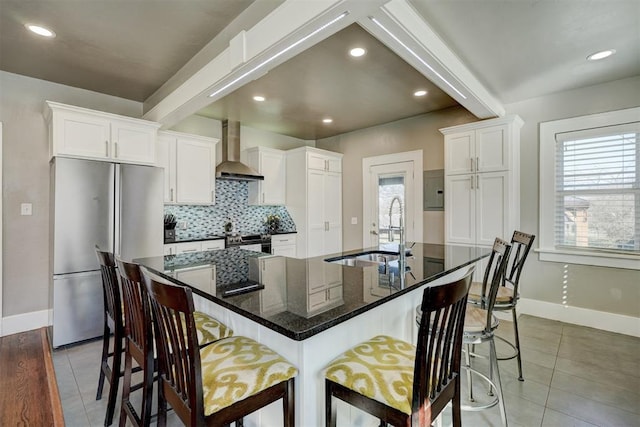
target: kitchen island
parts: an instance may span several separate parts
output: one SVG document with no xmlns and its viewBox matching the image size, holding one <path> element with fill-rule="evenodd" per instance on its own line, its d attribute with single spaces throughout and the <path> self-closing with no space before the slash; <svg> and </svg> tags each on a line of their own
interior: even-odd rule
<svg viewBox="0 0 640 427">
<path fill-rule="evenodd" d="M 464 267 L 474 264 L 489 254 L 489 249 L 454 245 L 437 245 L 416 243 L 406 245 L 411 249 L 402 275 L 393 254 L 397 247 L 372 248 L 306 259 L 297 259 L 252 252 L 236 248 L 135 260 L 152 272 L 166 279 L 193 288 L 195 309 L 214 315 L 232 328 L 236 335 L 248 336 L 271 347 L 298 367 L 300 373 L 296 379 L 296 425 L 306 427 L 324 426 L 324 384 L 322 370 L 334 357 L 355 344 L 378 334 L 386 334 L 414 343 L 416 333 L 414 309 L 421 300 L 424 287 L 437 285 L 460 278 L 467 271 Z M 264 426 L 281 425 L 281 403 L 277 402 L 245 419 L 245 426 Z M 338 404 L 338 425 L 377 425 L 372 418 L 344 404 Z"/>
</svg>

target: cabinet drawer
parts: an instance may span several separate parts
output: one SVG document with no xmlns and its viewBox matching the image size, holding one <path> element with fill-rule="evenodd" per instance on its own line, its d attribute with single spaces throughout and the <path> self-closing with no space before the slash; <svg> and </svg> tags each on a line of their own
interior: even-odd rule
<svg viewBox="0 0 640 427">
<path fill-rule="evenodd" d="M 201 251 L 201 243 L 199 242 L 186 242 L 184 243 L 176 243 L 175 246 L 176 250 L 176 254 L 188 253 Z"/>
<path fill-rule="evenodd" d="M 296 235 L 276 235 L 271 237 L 272 246 L 291 245 L 295 245 L 296 243 Z"/>
<path fill-rule="evenodd" d="M 225 243 L 224 239 L 216 239 L 218 240 L 202 241 L 201 243 L 201 247 L 202 251 L 208 251 L 213 250 L 224 249 L 225 247 Z"/>
<path fill-rule="evenodd" d="M 311 311 L 316 308 L 318 308 L 322 306 L 326 303 L 327 299 L 327 292 L 325 291 L 322 291 L 310 294 L 309 293 L 308 300 L 308 310 Z"/>
</svg>

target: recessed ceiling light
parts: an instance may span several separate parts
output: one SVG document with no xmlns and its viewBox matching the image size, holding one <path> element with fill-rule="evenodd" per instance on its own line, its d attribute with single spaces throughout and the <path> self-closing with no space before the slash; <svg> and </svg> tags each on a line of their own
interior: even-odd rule
<svg viewBox="0 0 640 427">
<path fill-rule="evenodd" d="M 352 48 L 349 52 L 351 56 L 356 57 L 361 57 L 361 56 L 365 55 L 366 51 L 365 49 L 360 47 L 355 47 L 357 48 Z"/>
<path fill-rule="evenodd" d="M 415 92 L 414 91 L 414 96 L 419 97 L 425 96 L 427 93 L 427 91 L 425 90 L 419 90 Z"/>
<path fill-rule="evenodd" d="M 594 61 L 606 58 L 611 56 L 616 53 L 616 49 L 609 49 L 601 51 L 600 51 L 587 56 L 587 60 L 592 61 Z"/>
<path fill-rule="evenodd" d="M 333 119 L 329 118 L 324 118 L 322 121 L 324 122 L 322 123 L 329 124 L 333 122 Z"/>
<path fill-rule="evenodd" d="M 258 102 L 262 102 L 265 101 L 265 97 L 263 96 L 257 95 L 253 97 L 254 100 Z"/>
<path fill-rule="evenodd" d="M 51 38 L 55 37 L 57 35 L 53 31 L 41 26 L 30 24 L 26 24 L 25 27 L 34 33 L 44 37 Z"/>
</svg>

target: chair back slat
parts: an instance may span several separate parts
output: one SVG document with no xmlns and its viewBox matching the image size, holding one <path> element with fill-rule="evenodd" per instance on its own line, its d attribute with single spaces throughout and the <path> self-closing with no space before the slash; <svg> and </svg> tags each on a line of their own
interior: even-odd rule
<svg viewBox="0 0 640 427">
<path fill-rule="evenodd" d="M 511 249 L 511 245 L 507 242 L 497 237 L 494 242 L 488 264 L 486 268 L 482 285 L 481 306 L 486 312 L 486 321 L 485 329 L 488 333 L 491 329 L 493 316 L 493 312 L 499 287 L 505 285 L 507 266 Z"/>
<path fill-rule="evenodd" d="M 506 276 L 506 281 L 512 284 L 513 288 L 513 293 L 514 299 L 518 299 L 519 286 L 519 282 L 523 267 L 535 239 L 535 235 L 525 233 L 518 231 L 514 231 L 511 242 L 512 248 L 512 260 Z"/>
<path fill-rule="evenodd" d="M 154 321 L 156 342 L 158 349 L 160 378 L 163 394 L 180 418 L 189 425 L 200 425 L 204 424 L 204 419 L 199 419 L 204 415 L 200 356 L 194 319 L 193 318 L 194 308 L 191 290 L 186 287 L 165 283 L 142 268 L 142 272 L 147 291 L 150 298 Z"/>
<path fill-rule="evenodd" d="M 96 253 L 100 266 L 102 279 L 105 315 L 107 315 L 113 320 L 115 328 L 123 328 L 123 319 L 120 289 L 116 269 L 115 260 L 113 254 L 109 252 L 101 251 L 96 245 Z"/>
<path fill-rule="evenodd" d="M 421 316 L 419 326 L 414 373 L 412 411 L 416 413 L 424 414 L 430 404 L 436 400 L 441 392 L 454 381 L 459 374 L 464 320 L 468 292 L 474 268 L 471 267 L 462 278 L 454 282 L 438 286 L 428 287 L 424 290 L 421 306 Z"/>
<path fill-rule="evenodd" d="M 116 257 L 116 263 L 121 284 L 124 310 L 124 323 L 125 333 L 130 343 L 134 345 L 139 355 L 143 356 L 152 351 L 152 338 L 151 315 L 149 302 L 145 287 L 142 281 L 142 277 L 139 266 L 133 263 L 125 262 Z"/>
</svg>

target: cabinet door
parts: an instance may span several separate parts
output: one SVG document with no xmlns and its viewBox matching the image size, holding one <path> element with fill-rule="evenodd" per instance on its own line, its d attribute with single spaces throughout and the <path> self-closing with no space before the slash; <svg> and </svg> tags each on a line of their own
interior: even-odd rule
<svg viewBox="0 0 640 427">
<path fill-rule="evenodd" d="M 103 159 L 108 159 L 111 154 L 110 139 L 110 121 L 106 119 L 96 116 L 79 114 L 70 112 L 61 112 L 59 113 L 54 113 L 53 130 L 54 147 L 53 154 L 57 155 L 61 154 L 88 158 Z"/>
<path fill-rule="evenodd" d="M 508 130 L 507 125 L 477 129 L 476 136 L 475 153 L 477 166 L 476 167 L 477 172 L 501 171 L 509 169 L 509 157 Z"/>
<path fill-rule="evenodd" d="M 287 306 L 286 269 L 286 264 L 284 258 L 272 257 L 259 258 L 260 268 L 260 282 L 265 286 L 264 290 L 260 293 L 261 300 L 260 301 L 262 313 L 275 314 L 286 310 Z"/>
<path fill-rule="evenodd" d="M 475 131 L 471 131 L 445 135 L 445 169 L 447 175 L 467 173 L 474 172 L 475 166 Z"/>
<path fill-rule="evenodd" d="M 328 156 L 326 165 L 328 173 L 329 172 L 336 172 L 341 173 L 342 171 L 342 159 L 340 158 L 329 157 Z"/>
<path fill-rule="evenodd" d="M 324 208 L 324 218 L 326 223 L 326 227 L 324 237 L 324 243 L 323 254 L 328 254 L 342 251 L 342 221 L 341 190 L 342 178 L 341 174 L 326 172 L 324 178 L 323 194 Z"/>
<path fill-rule="evenodd" d="M 124 162 L 155 164 L 155 149 L 157 129 L 129 122 L 128 121 L 112 121 L 111 135 L 112 149 L 112 159 Z"/>
<path fill-rule="evenodd" d="M 310 169 L 307 173 L 307 226 L 308 230 L 307 237 L 307 251 L 306 256 L 309 257 L 319 256 L 324 254 L 324 244 L 326 229 L 325 217 L 324 214 L 325 208 L 324 204 L 325 186 L 324 172 Z"/>
<path fill-rule="evenodd" d="M 453 175 L 445 177 L 445 212 L 447 212 L 445 219 L 445 230 L 446 234 L 445 239 L 446 243 L 456 243 L 475 244 L 475 192 L 474 185 L 475 175 Z"/>
<path fill-rule="evenodd" d="M 157 165 L 164 169 L 164 203 L 175 203 L 176 201 L 175 194 L 176 190 L 176 165 L 175 161 L 176 155 L 176 141 L 174 137 L 159 135 L 158 137 L 157 152 Z"/>
<path fill-rule="evenodd" d="M 261 204 L 268 205 L 285 205 L 286 183 L 286 167 L 284 154 L 265 151 L 260 153 L 260 167 L 259 171 L 264 177 L 264 181 L 261 182 Z"/>
<path fill-rule="evenodd" d="M 476 244 L 491 246 L 497 236 L 508 240 L 510 236 L 511 230 L 507 230 L 508 218 L 508 214 L 507 210 L 509 205 L 507 181 L 508 179 L 507 172 L 480 173 L 476 177 Z"/>
<path fill-rule="evenodd" d="M 323 155 L 311 152 L 307 152 L 307 165 L 309 169 L 312 169 L 324 171 L 327 169 L 327 162 L 326 164 L 327 157 Z"/>
<path fill-rule="evenodd" d="M 215 295 L 216 291 L 216 267 L 215 265 L 202 268 L 192 269 L 180 271 L 176 271 L 175 277 L 179 280 L 205 292 Z"/>
<path fill-rule="evenodd" d="M 195 204 L 211 204 L 215 203 L 215 144 L 200 141 L 178 138 L 176 148 L 176 198 L 178 203 Z"/>
</svg>

